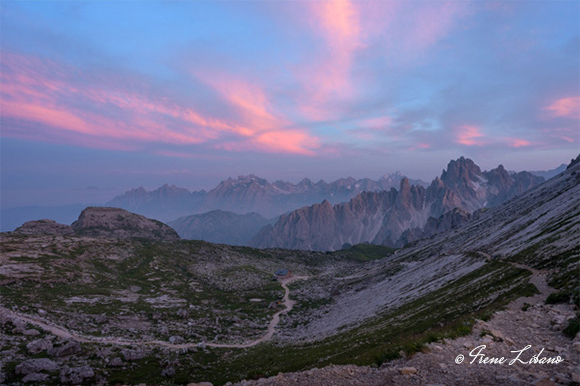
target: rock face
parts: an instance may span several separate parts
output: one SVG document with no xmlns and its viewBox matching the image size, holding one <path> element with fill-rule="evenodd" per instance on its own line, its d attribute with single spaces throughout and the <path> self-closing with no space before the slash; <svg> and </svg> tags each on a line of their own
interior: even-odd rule
<svg viewBox="0 0 580 386">
<path fill-rule="evenodd" d="M 87 207 L 80 215 L 78 219 L 71 226 L 76 233 L 82 235 L 97 237 L 130 238 L 144 238 L 170 241 L 179 239 L 177 232 L 165 224 L 158 221 L 149 219 L 143 216 L 131 213 L 119 208 Z"/>
<path fill-rule="evenodd" d="M 306 178 L 296 184 L 283 181 L 270 182 L 255 175 L 241 176 L 235 179 L 229 178 L 221 182 L 213 189 L 207 192 L 203 190 L 191 192 L 186 189 L 173 186 L 165 185 L 153 191 L 147 191 L 143 188 L 134 189 L 114 198 L 107 205 L 121 208 L 165 221 L 173 220 L 180 217 L 220 210 L 232 212 L 238 214 L 256 213 L 268 219 L 289 211 L 327 199 L 334 203 L 346 201 L 365 191 L 379 191 L 397 187 L 404 176 L 399 172 L 383 176 L 379 180 L 343 178 L 330 183 L 324 181 L 314 182 Z M 410 180 L 415 184 L 425 184 L 419 180 Z"/>
<path fill-rule="evenodd" d="M 230 212 L 215 210 L 207 213 L 182 217 L 168 224 L 176 230 L 181 237 L 185 239 L 202 240 L 215 243 L 234 245 L 248 245 L 252 237 L 256 235 L 261 228 L 272 222 L 255 213 L 251 213 L 244 215 L 240 215 Z"/>
<path fill-rule="evenodd" d="M 408 229 L 403 232 L 396 244 L 397 247 L 402 247 L 407 244 L 417 240 L 431 237 L 436 234 L 458 227 L 471 220 L 473 216 L 468 212 L 462 209 L 456 208 L 445 213 L 438 218 L 430 217 L 422 230 L 421 228 Z"/>
<path fill-rule="evenodd" d="M 31 235 L 70 235 L 74 234 L 74 230 L 68 225 L 57 223 L 56 221 L 48 219 L 43 219 L 41 220 L 31 221 L 24 223 L 21 227 L 16 228 L 14 232 L 22 234 Z"/>
<path fill-rule="evenodd" d="M 365 242 L 395 246 L 404 242 L 399 240 L 405 231 L 409 229 L 415 230 L 405 236 L 409 240 L 447 228 L 467 218 L 465 213 L 451 213 L 447 218 L 435 220 L 446 213 L 455 209 L 470 213 L 484 207 L 496 206 L 514 197 L 543 182 L 543 178 L 524 172 L 510 175 L 502 166 L 485 173 L 471 160 L 462 157 L 449 163 L 447 169 L 426 188 L 416 185 L 411 185 L 408 179 L 402 178 L 398 192 L 394 189 L 381 192 L 363 192 L 348 202 L 334 205 L 327 201 L 312 206 L 299 209 L 280 217 L 276 224 L 265 228 L 251 241 L 250 245 L 261 248 L 270 247 L 317 250 L 338 250 L 344 243 L 355 244 Z M 424 232 L 422 231 L 432 216 L 433 219 Z"/>
</svg>

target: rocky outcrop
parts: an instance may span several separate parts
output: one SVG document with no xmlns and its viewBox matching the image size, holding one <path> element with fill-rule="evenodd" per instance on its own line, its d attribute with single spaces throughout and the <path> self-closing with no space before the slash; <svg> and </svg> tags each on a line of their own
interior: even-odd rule
<svg viewBox="0 0 580 386">
<path fill-rule="evenodd" d="M 240 215 L 230 212 L 215 210 L 207 213 L 182 217 L 168 224 L 176 230 L 181 237 L 185 239 L 200 240 L 216 243 L 234 245 L 248 245 L 250 240 L 254 236 L 266 225 L 272 222 L 255 213 L 251 213 L 244 215 Z"/>
<path fill-rule="evenodd" d="M 147 218 L 143 216 L 131 213 L 119 208 L 91 207 L 87 207 L 80 215 L 78 219 L 71 226 L 74 231 L 80 235 L 99 237 L 126 238 L 145 238 L 149 239 L 170 241 L 179 239 L 177 232 L 167 225 L 161 222 Z"/>
<path fill-rule="evenodd" d="M 394 246 L 447 229 L 452 224 L 456 225 L 467 218 L 464 212 L 471 213 L 481 208 L 496 206 L 526 191 L 542 182 L 543 178 L 534 176 L 527 172 L 523 172 L 511 175 L 501 166 L 488 172 L 483 172 L 472 160 L 461 157 L 448 163 L 447 169 L 426 188 L 419 185 L 413 185 L 405 178 L 401 179 L 399 190 L 392 189 L 387 192 L 363 192 L 349 202 L 332 206 L 328 201 L 300 209 L 281 216 L 273 226 L 262 229 L 258 235 L 252 239 L 251 245 L 259 248 L 273 247 L 320 250 L 336 250 L 346 243 L 354 245 L 365 242 Z M 448 212 L 450 217 L 442 219 L 438 224 L 436 219 Z M 450 212 L 458 208 L 463 212 Z M 401 240 L 403 233 L 411 229 Z M 433 218 L 432 222 L 428 224 L 428 218 Z"/>
<path fill-rule="evenodd" d="M 49 219 L 43 219 L 41 220 L 31 221 L 24 223 L 21 227 L 16 228 L 14 232 L 22 234 L 31 235 L 70 235 L 74 234 L 74 230 L 68 225 L 57 223 L 56 221 Z"/>
</svg>

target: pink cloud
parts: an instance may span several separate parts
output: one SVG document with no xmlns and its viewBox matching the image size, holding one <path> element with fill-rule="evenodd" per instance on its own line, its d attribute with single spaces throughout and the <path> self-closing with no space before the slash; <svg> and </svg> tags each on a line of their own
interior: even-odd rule
<svg viewBox="0 0 580 386">
<path fill-rule="evenodd" d="M 300 154 L 305 155 L 314 155 L 314 149 L 320 148 L 320 140 L 303 129 L 294 128 L 292 122 L 285 117 L 281 112 L 277 111 L 270 101 L 272 99 L 260 85 L 226 73 L 217 73 L 213 71 L 196 71 L 195 75 L 198 79 L 207 84 L 220 94 L 224 100 L 236 109 L 240 116 L 241 121 L 230 130 L 245 138 L 243 140 L 219 144 L 218 147 L 228 150 L 236 150 L 241 151 L 254 150 Z"/>
<path fill-rule="evenodd" d="M 263 130 L 276 129 L 290 124 L 288 121 L 275 115 L 266 93 L 258 84 L 249 82 L 226 73 L 218 73 L 211 71 L 197 72 L 197 78 L 211 87 L 215 90 L 231 105 L 236 109 L 241 116 L 243 124 L 230 128 L 241 136 L 252 136 Z"/>
<path fill-rule="evenodd" d="M 485 143 L 481 140 L 484 136 L 479 128 L 475 126 L 471 125 L 463 125 L 456 128 L 456 137 L 455 142 L 461 144 L 469 146 L 481 146 Z"/>
<path fill-rule="evenodd" d="M 573 97 L 569 97 L 561 98 L 553 102 L 548 106 L 543 109 L 547 111 L 553 116 L 556 117 L 562 117 L 574 119 L 580 119 L 580 97 L 577 96 Z"/>
<path fill-rule="evenodd" d="M 310 3 L 310 16 L 314 34 L 314 38 L 318 37 L 324 44 L 309 61 L 299 67 L 295 74 L 301 85 L 301 89 L 296 98 L 299 112 L 308 119 L 316 121 L 331 120 L 338 120 L 345 111 L 345 107 L 362 94 L 364 89 L 373 86 L 372 75 L 364 71 L 364 63 L 359 60 L 363 57 L 372 60 L 378 55 L 385 56 L 388 65 L 406 66 L 415 61 L 428 49 L 433 46 L 450 33 L 456 21 L 464 12 L 466 6 L 460 2 L 452 1 L 408 5 L 401 2 L 358 2 L 343 0 L 335 1 L 315 1 Z"/>
<path fill-rule="evenodd" d="M 312 156 L 318 153 L 318 148 L 321 146 L 319 140 L 311 137 L 308 133 L 300 130 L 284 130 L 282 131 L 266 131 L 244 141 L 228 142 L 216 145 L 216 147 L 228 150 L 242 151 L 259 150 L 271 153 L 291 153 Z"/>
<path fill-rule="evenodd" d="M 242 121 L 220 119 L 202 114 L 192 108 L 163 97 L 150 97 L 147 91 L 132 91 L 122 85 L 97 81 L 91 84 L 76 85 L 75 69 L 31 56 L 2 53 L 1 63 L 6 70 L 0 74 L 2 117 L 20 123 L 3 126 L 2 135 L 22 138 L 55 141 L 83 146 L 113 149 L 137 148 L 139 143 L 163 143 L 176 145 L 207 144 L 212 147 L 224 137 L 244 142 L 250 137 L 251 150 L 288 152 L 299 154 L 313 154 L 311 150 L 319 145 L 318 139 L 309 135 L 305 130 L 291 130 L 286 137 L 278 135 L 280 142 L 266 140 L 277 135 L 263 136 L 268 131 L 280 133 L 290 123 L 271 113 L 267 97 L 259 88 L 240 81 L 215 86 L 236 107 L 242 112 Z"/>
<path fill-rule="evenodd" d="M 382 130 L 386 129 L 391 125 L 393 121 L 392 117 L 388 116 L 384 116 L 382 117 L 378 117 L 365 119 L 361 121 L 360 120 L 359 126 L 373 130 Z"/>
<path fill-rule="evenodd" d="M 316 32 L 322 39 L 326 48 L 313 62 L 301 67 L 297 72 L 297 76 L 303 88 L 298 101 L 300 112 L 308 118 L 314 120 L 323 120 L 332 118 L 334 113 L 328 105 L 328 101 L 349 99 L 355 93 L 351 80 L 351 70 L 355 57 L 356 50 L 364 46 L 361 34 L 362 30 L 358 4 L 347 0 L 337 0 L 330 2 L 326 1 L 310 3 L 312 23 Z"/>
<path fill-rule="evenodd" d="M 511 140 L 510 146 L 514 148 L 525 147 L 532 145 L 533 144 L 529 141 L 522 139 L 514 139 L 516 138 L 512 139 Z"/>
<path fill-rule="evenodd" d="M 447 1 L 445 2 L 436 2 L 419 8 L 415 14 L 415 22 L 413 23 L 414 29 L 412 30 L 408 40 L 410 48 L 416 51 L 421 51 L 431 46 L 447 35 L 453 27 L 456 19 L 463 11 L 465 5 L 457 1 Z"/>
</svg>

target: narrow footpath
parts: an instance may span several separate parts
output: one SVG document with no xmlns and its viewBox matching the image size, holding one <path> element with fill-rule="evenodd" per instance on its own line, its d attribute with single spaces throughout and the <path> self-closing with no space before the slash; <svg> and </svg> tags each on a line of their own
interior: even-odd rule
<svg viewBox="0 0 580 386">
<path fill-rule="evenodd" d="M 280 322 L 280 315 L 285 314 L 291 311 L 296 302 L 290 298 L 290 290 L 288 286 L 292 282 L 309 278 L 308 276 L 297 276 L 285 279 L 281 279 L 280 283 L 285 292 L 282 304 L 284 308 L 274 314 L 268 326 L 266 334 L 256 340 L 245 343 L 236 344 L 193 342 L 178 344 L 173 344 L 166 341 L 157 340 L 145 341 L 136 341 L 119 338 L 93 337 L 72 332 L 64 327 L 48 323 L 37 318 L 15 312 L 4 307 L 0 306 L 0 313 L 14 320 L 20 320 L 36 326 L 62 339 L 74 340 L 80 343 L 90 343 L 111 344 L 125 346 L 160 346 L 173 349 L 182 349 L 203 346 L 209 347 L 230 348 L 245 348 L 252 347 L 267 340 L 271 339 L 275 332 L 276 328 Z"/>
</svg>

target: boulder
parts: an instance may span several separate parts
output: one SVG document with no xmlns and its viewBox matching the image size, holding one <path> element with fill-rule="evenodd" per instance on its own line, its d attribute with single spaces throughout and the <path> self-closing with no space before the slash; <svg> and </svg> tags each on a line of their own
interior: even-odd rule
<svg viewBox="0 0 580 386">
<path fill-rule="evenodd" d="M 35 354 L 39 353 L 43 351 L 48 351 L 52 349 L 53 347 L 52 342 L 48 340 L 44 339 L 39 339 L 31 342 L 26 345 L 27 349 L 30 354 Z"/>
<path fill-rule="evenodd" d="M 15 370 L 16 374 L 26 375 L 31 374 L 38 373 L 44 371 L 54 371 L 58 369 L 58 365 L 53 361 L 47 358 L 40 358 L 38 359 L 31 359 L 27 360 L 16 366 Z"/>
<path fill-rule="evenodd" d="M 113 367 L 120 367 L 126 365 L 126 361 L 125 363 L 120 357 L 114 357 L 108 364 L 108 366 Z"/>
<path fill-rule="evenodd" d="M 402 367 L 398 369 L 401 374 L 404 375 L 409 375 L 417 373 L 417 369 L 413 367 Z"/>
<path fill-rule="evenodd" d="M 67 341 L 64 345 L 52 349 L 48 351 L 49 355 L 59 358 L 68 356 L 80 354 L 82 350 L 80 343 L 73 341 Z"/>
<path fill-rule="evenodd" d="M 172 344 L 181 344 L 185 343 L 185 339 L 183 337 L 179 336 L 172 336 L 169 338 L 169 342 Z"/>
<path fill-rule="evenodd" d="M 85 366 L 71 368 L 67 366 L 63 367 L 63 368 L 60 372 L 60 382 L 65 384 L 67 383 L 78 384 L 82 383 L 86 379 L 92 378 L 95 375 L 93 369 L 87 365 L 83 365 Z"/>
</svg>

